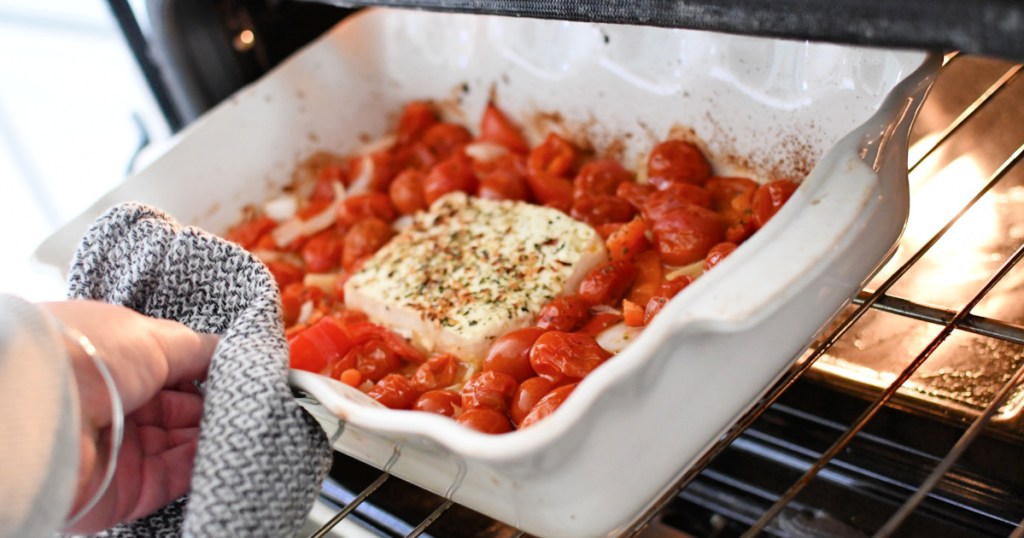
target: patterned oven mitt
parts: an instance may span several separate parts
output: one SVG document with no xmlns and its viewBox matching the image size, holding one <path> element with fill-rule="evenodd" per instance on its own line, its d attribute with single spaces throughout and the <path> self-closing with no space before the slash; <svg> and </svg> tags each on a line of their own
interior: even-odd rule
<svg viewBox="0 0 1024 538">
<path fill-rule="evenodd" d="M 331 451 L 325 436 L 313 418 L 296 404 L 287 385 L 288 348 L 281 325 L 277 286 L 267 270 L 255 258 L 237 246 L 195 228 L 180 226 L 159 210 L 137 204 L 123 204 L 108 211 L 91 226 L 75 254 L 69 276 L 69 297 L 121 304 L 147 315 L 179 321 L 197 331 L 222 335 L 209 369 L 199 443 L 193 472 L 191 493 L 150 517 L 109 530 L 104 536 L 142 536 L 291 537 L 300 529 L 331 463 Z"/>
</svg>

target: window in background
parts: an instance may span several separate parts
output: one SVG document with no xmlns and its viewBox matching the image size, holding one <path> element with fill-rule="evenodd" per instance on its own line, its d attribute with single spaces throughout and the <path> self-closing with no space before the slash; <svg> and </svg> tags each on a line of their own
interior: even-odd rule
<svg viewBox="0 0 1024 538">
<path fill-rule="evenodd" d="M 0 291 L 13 292 L 32 300 L 61 298 L 64 284 L 57 270 L 37 267 L 31 260 L 32 252 L 42 240 L 124 179 L 130 161 L 142 139 L 142 123 L 152 139 L 166 139 L 167 132 L 131 54 L 105 2 L 101 0 L 0 0 L 0 237 L 4 253 L 0 267 Z"/>
</svg>

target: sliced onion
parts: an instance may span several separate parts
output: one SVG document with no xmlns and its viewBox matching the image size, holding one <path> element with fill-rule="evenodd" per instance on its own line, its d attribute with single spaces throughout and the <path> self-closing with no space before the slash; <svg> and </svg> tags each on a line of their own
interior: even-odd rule
<svg viewBox="0 0 1024 538">
<path fill-rule="evenodd" d="M 334 201 L 324 210 L 310 218 L 305 220 L 295 216 L 281 224 L 271 231 L 271 235 L 278 247 L 284 247 L 299 238 L 315 234 L 333 225 L 337 217 L 337 211 L 345 198 L 345 190 L 340 182 L 335 181 L 331 184 L 335 194 Z"/>
<path fill-rule="evenodd" d="M 466 145 L 464 149 L 467 156 L 480 163 L 487 163 L 503 156 L 509 152 L 508 148 L 502 145 L 490 142 L 477 142 Z"/>
<path fill-rule="evenodd" d="M 335 283 L 339 275 L 336 273 L 306 273 L 303 280 L 303 285 L 308 288 L 318 288 L 329 294 L 333 293 Z"/>
<path fill-rule="evenodd" d="M 307 301 L 302 304 L 298 318 L 297 324 L 303 324 L 307 322 L 311 316 L 314 310 L 314 305 L 312 301 Z"/>
<path fill-rule="evenodd" d="M 397 137 L 394 135 L 387 135 L 372 141 L 366 144 L 355 153 L 358 154 L 366 154 L 375 153 L 391 149 L 397 143 Z"/>
<path fill-rule="evenodd" d="M 354 195 L 363 194 L 369 192 L 371 183 L 373 179 L 375 171 L 375 162 L 370 154 L 364 154 L 360 159 L 360 167 L 359 165 L 360 174 L 354 178 L 351 178 L 348 189 L 350 195 Z"/>
<path fill-rule="evenodd" d="M 285 194 L 281 196 L 270 200 L 264 204 L 264 211 L 267 216 L 278 222 L 282 222 L 294 217 L 298 209 L 298 200 L 293 194 Z"/>
<path fill-rule="evenodd" d="M 641 333 L 643 327 L 630 327 L 625 325 L 625 323 L 619 323 L 608 328 L 599 334 L 595 339 L 602 348 L 611 353 L 619 353 Z"/>
<path fill-rule="evenodd" d="M 670 280 L 682 276 L 690 276 L 694 278 L 700 276 L 703 272 L 703 259 L 685 266 L 673 268 L 665 274 L 665 279 Z"/>
<path fill-rule="evenodd" d="M 593 313 L 598 314 L 610 313 L 619 316 L 623 316 L 622 311 L 618 309 L 608 305 L 601 304 L 592 307 L 590 309 Z"/>
</svg>

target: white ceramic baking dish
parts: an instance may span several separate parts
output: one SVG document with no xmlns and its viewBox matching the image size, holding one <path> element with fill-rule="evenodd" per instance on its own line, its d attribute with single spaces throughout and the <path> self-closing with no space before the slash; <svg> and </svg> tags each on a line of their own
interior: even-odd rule
<svg viewBox="0 0 1024 538">
<path fill-rule="evenodd" d="M 601 536 L 618 534 L 705 451 L 778 377 L 891 251 L 907 216 L 906 143 L 908 130 L 941 59 L 933 55 L 649 28 L 375 10 L 356 15 L 188 128 L 173 148 L 45 242 L 36 253 L 41 260 L 62 267 L 87 224 L 111 203 L 137 199 L 163 208 L 179 219 L 217 232 L 237 220 L 241 206 L 262 201 L 288 182 L 294 164 L 319 148 L 348 153 L 387 132 L 405 101 L 428 98 L 442 101 L 448 116 L 474 125 L 489 96 L 521 123 L 534 142 L 551 128 L 640 167 L 646 150 L 672 132 L 701 140 L 721 174 L 741 172 L 767 178 L 809 176 L 783 210 L 739 250 L 675 298 L 631 346 L 586 378 L 559 411 L 533 428 L 500 436 L 482 435 L 436 415 L 380 409 L 338 390 L 340 384 L 313 374 L 293 371 L 291 382 L 311 395 L 306 404 L 326 428 L 336 448 L 462 504 L 540 536 Z"/>
</svg>

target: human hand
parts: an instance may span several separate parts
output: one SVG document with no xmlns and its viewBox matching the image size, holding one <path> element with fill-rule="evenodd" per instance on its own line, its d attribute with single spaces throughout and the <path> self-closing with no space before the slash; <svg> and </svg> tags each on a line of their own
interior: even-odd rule
<svg viewBox="0 0 1024 538">
<path fill-rule="evenodd" d="M 188 491 L 198 438 L 203 401 L 193 386 L 193 381 L 204 379 L 218 338 L 214 335 L 197 333 L 177 322 L 147 317 L 123 307 L 92 301 L 69 301 L 41 305 L 66 326 L 75 329 L 89 338 L 113 377 L 124 408 L 124 434 L 113 480 L 99 502 L 66 532 L 93 533 L 152 513 Z M 107 456 L 103 454 L 112 422 L 111 400 L 101 375 L 83 350 L 72 344 L 67 350 L 78 382 L 81 419 L 81 455 L 79 479 L 71 514 L 76 514 L 99 487 L 104 474 Z"/>
</svg>

